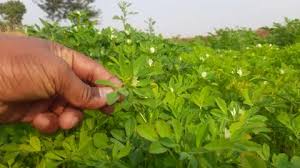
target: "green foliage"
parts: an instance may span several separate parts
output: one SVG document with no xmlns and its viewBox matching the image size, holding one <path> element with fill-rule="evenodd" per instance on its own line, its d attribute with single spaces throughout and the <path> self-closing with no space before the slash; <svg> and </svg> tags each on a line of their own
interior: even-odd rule
<svg viewBox="0 0 300 168">
<path fill-rule="evenodd" d="M 271 28 L 270 32 L 270 36 L 267 38 L 270 43 L 275 44 L 279 46 L 285 46 L 297 43 L 298 42 L 300 42 L 300 20 L 298 19 L 291 20 L 286 18 L 284 24 L 276 23 L 273 24 L 275 25 Z"/>
<path fill-rule="evenodd" d="M 265 41 L 263 39 L 259 38 L 255 32 L 250 29 L 243 28 L 237 29 L 226 28 L 224 29 L 219 29 L 214 32 L 216 33 L 211 33 L 206 39 L 207 42 L 209 46 L 215 49 L 229 49 L 238 50 L 243 49 L 247 47 L 256 45 L 257 44 L 262 43 Z"/>
<path fill-rule="evenodd" d="M 34 0 L 34 1 L 47 15 L 47 17 L 53 21 L 59 21 L 63 20 L 67 18 L 70 12 L 75 11 L 82 11 L 86 13 L 88 18 L 89 19 L 98 17 L 101 13 L 101 11 L 99 10 L 94 9 L 94 7 L 90 5 L 96 1 L 94 0 L 83 0 L 85 1 L 79 0 Z"/>
<path fill-rule="evenodd" d="M 149 17 L 151 18 L 147 18 L 149 19 L 144 22 L 147 24 L 147 30 L 146 31 L 153 35 L 155 34 L 155 30 L 154 25 L 155 27 L 156 22 L 153 18 Z"/>
<path fill-rule="evenodd" d="M 116 15 L 112 18 L 115 20 L 117 20 L 121 21 L 124 29 L 125 31 L 127 27 L 131 25 L 128 24 L 128 20 L 129 18 L 127 17 L 138 14 L 137 12 L 129 10 L 132 5 L 132 3 L 122 0 L 118 3 L 118 5 L 121 11 L 121 15 Z"/>
<path fill-rule="evenodd" d="M 9 1 L 2 3 L 0 3 L 0 29 L 12 29 L 12 30 L 22 25 L 22 22 L 24 14 L 26 13 L 26 9 L 24 4 L 20 1 L 12 0 L 14 1 Z"/>
<path fill-rule="evenodd" d="M 280 48 L 275 45 L 265 45 L 255 46 L 249 45 L 247 49 L 234 50 L 217 50 L 192 43 L 187 43 L 183 45 L 171 42 L 161 37 L 138 31 L 129 26 L 123 31 L 117 31 L 111 27 L 100 30 L 95 28 L 95 23 L 89 21 L 84 14 L 75 13 L 70 16 L 71 26 L 65 27 L 43 21 L 43 26 L 27 27 L 28 35 L 49 39 L 55 41 L 84 53 L 102 64 L 124 82 L 124 87 L 111 97 L 113 103 L 119 94 L 127 95 L 123 102 L 116 103 L 114 112 L 110 118 L 96 110 L 85 110 L 85 119 L 79 128 L 69 131 L 62 131 L 52 136 L 43 136 L 28 126 L 21 125 L 0 127 L 0 167 L 66 167 L 177 167 L 229 167 L 263 168 L 268 167 L 299 167 L 300 145 L 299 133 L 300 97 L 299 82 L 300 70 L 300 44 Z M 108 81 L 96 81 L 100 85 L 111 86 Z"/>
</svg>

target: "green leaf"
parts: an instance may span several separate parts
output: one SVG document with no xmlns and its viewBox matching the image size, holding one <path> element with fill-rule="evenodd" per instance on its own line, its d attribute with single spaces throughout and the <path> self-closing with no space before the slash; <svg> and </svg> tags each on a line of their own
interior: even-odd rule
<svg viewBox="0 0 300 168">
<path fill-rule="evenodd" d="M 198 168 L 199 166 L 198 167 L 198 162 L 196 158 L 192 155 L 191 156 L 189 162 L 188 167 L 193 168 Z"/>
<path fill-rule="evenodd" d="M 142 137 L 150 141 L 156 141 L 158 140 L 158 136 L 154 128 L 154 126 L 146 124 L 141 125 L 137 126 L 137 133 Z"/>
<path fill-rule="evenodd" d="M 264 156 L 265 159 L 268 160 L 270 156 L 270 149 L 269 145 L 264 143 L 263 145 L 262 152 Z"/>
<path fill-rule="evenodd" d="M 218 97 L 218 98 L 215 99 L 216 102 L 218 106 L 221 110 L 223 113 L 227 115 L 227 107 L 226 103 L 223 99 Z"/>
<path fill-rule="evenodd" d="M 88 146 L 91 145 L 92 138 L 88 135 L 87 131 L 86 131 L 83 129 L 80 130 L 79 139 L 79 150 L 87 150 Z"/>
<path fill-rule="evenodd" d="M 292 129 L 291 126 L 291 120 L 289 116 L 286 112 L 282 112 L 277 116 L 277 120 L 279 121 L 288 128 L 291 129 Z"/>
<path fill-rule="evenodd" d="M 149 148 L 149 153 L 155 154 L 159 154 L 163 153 L 167 151 L 167 150 L 168 149 L 163 146 L 158 142 L 152 142 Z"/>
<path fill-rule="evenodd" d="M 136 76 L 140 76 L 137 74 L 140 74 L 145 68 L 146 63 L 147 65 L 147 60 L 146 62 L 147 57 L 143 56 L 138 57 L 134 62 L 133 65 L 134 65 L 133 68 L 133 75 Z"/>
<path fill-rule="evenodd" d="M 207 124 L 202 124 L 204 125 L 198 125 L 195 131 L 196 139 L 196 147 L 198 148 L 202 145 L 203 139 L 207 131 Z"/>
<path fill-rule="evenodd" d="M 49 152 L 45 154 L 45 157 L 49 159 L 56 160 L 63 160 L 63 158 L 62 158 L 56 154 L 52 152 Z"/>
<path fill-rule="evenodd" d="M 157 122 L 156 120 L 155 126 L 157 133 L 158 131 L 159 136 L 163 138 L 166 137 L 171 137 L 172 135 L 171 129 L 169 125 L 164 121 L 162 120 L 158 120 Z"/>
<path fill-rule="evenodd" d="M 242 153 L 240 159 L 241 157 L 241 167 L 246 168 L 267 168 L 265 161 L 264 161 L 255 155 L 256 154 L 250 153 Z"/>
<path fill-rule="evenodd" d="M 172 121 L 172 126 L 175 134 L 176 142 L 178 143 L 180 140 L 182 136 L 183 128 L 181 124 L 178 120 L 174 119 Z"/>
<path fill-rule="evenodd" d="M 125 123 L 125 129 L 126 135 L 129 139 L 135 130 L 136 126 L 136 120 L 132 118 L 129 118 Z"/>
<path fill-rule="evenodd" d="M 106 134 L 102 133 L 95 133 L 93 136 L 93 142 L 95 146 L 96 147 L 98 148 L 105 147 L 109 144 L 108 143 L 109 140 Z"/>
<path fill-rule="evenodd" d="M 293 122 L 293 126 L 299 133 L 300 131 L 300 115 L 299 115 L 293 119 L 292 124 Z"/>
<path fill-rule="evenodd" d="M 117 20 L 121 20 L 121 17 L 116 15 L 112 17 L 114 18 L 112 19 Z"/>
<path fill-rule="evenodd" d="M 117 94 L 118 93 L 126 97 L 129 95 L 129 91 L 125 88 L 121 88 L 117 90 Z"/>
<path fill-rule="evenodd" d="M 229 149 L 232 147 L 232 143 L 230 141 L 226 140 L 216 140 L 214 141 L 213 141 L 205 145 L 204 148 L 210 151 L 219 151 Z"/>
<path fill-rule="evenodd" d="M 115 143 L 113 147 L 113 148 L 112 152 L 113 158 L 118 160 L 126 156 L 130 153 L 131 149 L 131 147 L 132 146 L 128 145 L 125 146 L 119 143 Z"/>
<path fill-rule="evenodd" d="M 161 138 L 159 141 L 162 145 L 169 148 L 173 148 L 177 146 L 178 146 L 172 139 L 168 138 Z"/>
<path fill-rule="evenodd" d="M 279 168 L 283 168 L 290 167 L 291 164 L 290 163 L 288 159 L 288 156 L 286 154 L 282 153 L 281 153 L 277 155 L 275 153 L 272 158 L 272 159 L 274 167 Z"/>
<path fill-rule="evenodd" d="M 4 154 L 3 160 L 7 161 L 6 162 L 9 166 L 10 168 L 15 162 L 16 157 L 19 155 L 19 152 L 7 152 L 6 154 L 5 152 L 5 156 Z"/>
<path fill-rule="evenodd" d="M 129 146 L 126 146 L 120 150 L 117 156 L 119 157 L 117 158 L 122 158 L 126 156 L 130 153 L 131 149 L 131 146 L 127 145 Z"/>
<path fill-rule="evenodd" d="M 96 82 L 95 83 L 99 85 L 108 86 L 114 88 L 116 88 L 116 85 L 110 81 L 106 80 L 96 80 Z"/>
<path fill-rule="evenodd" d="M 292 168 L 299 168 L 300 166 L 300 157 L 298 156 L 294 156 L 294 158 L 293 156 L 291 160 Z"/>
<path fill-rule="evenodd" d="M 249 105 L 249 106 L 253 106 L 253 104 L 249 96 L 249 92 L 248 89 L 244 89 L 242 92 L 243 98 L 244 98 L 244 102 L 242 103 Z"/>
<path fill-rule="evenodd" d="M 31 137 L 29 141 L 30 144 L 34 150 L 38 152 L 39 151 L 41 151 L 41 146 L 40 141 L 38 137 L 34 136 L 35 137 Z"/>
<path fill-rule="evenodd" d="M 111 105 L 117 102 L 119 98 L 119 96 L 117 92 L 112 92 L 114 93 L 107 94 L 106 99 L 107 97 L 107 104 L 110 105 Z"/>
<path fill-rule="evenodd" d="M 117 129 L 112 129 L 114 130 L 110 130 L 112 131 L 110 132 L 114 138 L 120 141 L 124 141 L 125 139 L 125 134 L 123 130 Z"/>
<path fill-rule="evenodd" d="M 191 98 L 194 103 L 199 107 L 202 108 L 206 105 L 206 101 L 210 94 L 210 92 L 211 92 L 209 87 L 206 87 L 202 88 L 202 89 L 200 93 L 198 92 L 193 93 Z"/>
</svg>

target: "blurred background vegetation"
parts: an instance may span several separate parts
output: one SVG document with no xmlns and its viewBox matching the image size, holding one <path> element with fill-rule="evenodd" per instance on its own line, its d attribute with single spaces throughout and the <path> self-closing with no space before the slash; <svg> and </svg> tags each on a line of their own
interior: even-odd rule
<svg viewBox="0 0 300 168">
<path fill-rule="evenodd" d="M 171 41 L 179 43 L 194 43 L 211 47 L 214 49 L 226 49 L 239 50 L 253 45 L 264 44 L 274 44 L 282 47 L 300 42 L 300 19 L 288 19 L 287 17 L 283 23 L 275 23 L 270 27 L 262 27 L 256 30 L 248 28 L 226 28 L 218 29 L 211 33 L 205 36 L 200 35 L 191 38 L 175 37 L 170 38 Z M 94 7 L 93 4 L 96 0 L 79 1 L 81 0 L 33 0 L 47 15 L 47 19 L 54 22 L 60 22 L 66 19 L 70 11 L 85 11 L 90 19 L 92 19 L 100 23 L 101 10 Z M 22 23 L 23 16 L 27 11 L 25 6 L 20 0 L 10 0 L 0 4 L 0 32 L 6 32 L 17 31 L 22 32 L 24 26 Z M 156 23 L 152 18 L 145 22 L 151 26 L 147 28 L 153 33 L 154 31 L 150 23 Z M 120 18 L 125 16 L 114 16 Z"/>
</svg>

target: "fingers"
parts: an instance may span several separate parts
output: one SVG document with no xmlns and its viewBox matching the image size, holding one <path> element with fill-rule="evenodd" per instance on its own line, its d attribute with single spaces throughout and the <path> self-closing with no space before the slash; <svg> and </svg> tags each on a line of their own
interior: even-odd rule
<svg viewBox="0 0 300 168">
<path fill-rule="evenodd" d="M 42 111 L 38 113 L 35 114 L 30 122 L 34 128 L 38 130 L 43 133 L 50 134 L 55 133 L 60 128 L 64 130 L 69 130 L 76 127 L 82 121 L 83 117 L 83 113 L 79 110 L 73 107 L 65 107 L 63 112 L 59 115 L 49 111 Z"/>
<path fill-rule="evenodd" d="M 58 118 L 60 128 L 67 130 L 71 129 L 80 123 L 81 119 L 82 121 L 83 116 L 82 112 L 81 112 L 77 109 L 70 107 L 66 107 L 64 111 L 59 117 L 59 120 Z"/>
<path fill-rule="evenodd" d="M 32 123 L 33 127 L 39 130 L 40 132 L 49 134 L 54 133 L 58 130 L 59 126 L 58 121 L 58 116 L 56 114 L 48 112 L 44 113 L 40 113 L 36 115 L 33 119 Z"/>
<path fill-rule="evenodd" d="M 84 81 L 88 81 L 93 83 L 97 80 L 108 80 L 112 82 L 117 86 L 121 87 L 122 85 L 121 81 L 110 73 L 101 65 L 84 55 L 75 51 L 58 44 L 52 44 L 51 50 L 55 53 L 55 55 L 65 60 L 71 67 L 74 72 L 80 79 Z"/>
<path fill-rule="evenodd" d="M 65 130 L 69 130 L 77 126 L 81 121 L 83 117 L 83 114 L 77 109 L 70 107 L 69 107 L 65 109 L 63 113 L 59 116 L 54 113 L 50 112 L 40 113 L 35 115 L 32 121 L 32 123 L 33 127 L 37 129 L 41 132 L 43 133 L 50 134 L 54 133 L 60 128 Z"/>
<path fill-rule="evenodd" d="M 113 92 L 114 91 L 112 88 L 108 87 L 92 87 L 83 82 L 70 70 L 67 70 L 61 73 L 61 79 L 59 86 L 58 94 L 61 96 L 68 102 L 74 106 L 80 108 L 97 109 L 105 106 L 107 102 L 106 99 L 106 95 Z"/>
</svg>

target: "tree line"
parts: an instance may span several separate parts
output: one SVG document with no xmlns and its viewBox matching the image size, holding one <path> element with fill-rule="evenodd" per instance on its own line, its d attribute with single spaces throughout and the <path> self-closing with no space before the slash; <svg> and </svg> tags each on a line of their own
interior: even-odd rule
<svg viewBox="0 0 300 168">
<path fill-rule="evenodd" d="M 51 21 L 59 22 L 67 18 L 69 12 L 78 10 L 86 12 L 89 18 L 98 18 L 101 13 L 101 10 L 96 8 L 93 4 L 96 0 L 32 0 L 36 5 L 46 13 L 48 19 L 53 20 Z M 14 30 L 22 26 L 22 22 L 24 15 L 27 11 L 24 3 L 18 0 L 9 0 L 6 2 L 0 3 L 0 31 L 10 30 Z"/>
</svg>

